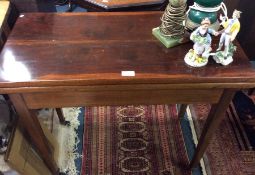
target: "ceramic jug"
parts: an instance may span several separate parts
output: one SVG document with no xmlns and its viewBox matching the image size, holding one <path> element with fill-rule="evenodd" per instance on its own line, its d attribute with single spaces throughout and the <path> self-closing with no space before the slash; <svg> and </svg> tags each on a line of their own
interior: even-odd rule
<svg viewBox="0 0 255 175">
<path fill-rule="evenodd" d="M 201 22 L 204 18 L 209 18 L 211 22 L 211 27 L 215 29 L 216 31 L 219 27 L 219 23 L 217 19 L 217 12 L 219 11 L 221 4 L 224 1 L 222 0 L 195 0 L 195 4 L 191 7 L 189 9 L 188 15 L 187 19 L 186 24 L 187 29 L 192 30 L 193 30 L 199 26 Z"/>
</svg>

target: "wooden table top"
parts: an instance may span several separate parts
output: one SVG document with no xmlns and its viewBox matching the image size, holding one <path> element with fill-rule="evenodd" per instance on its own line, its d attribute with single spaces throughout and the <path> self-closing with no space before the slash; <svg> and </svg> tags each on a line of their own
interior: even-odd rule
<svg viewBox="0 0 255 175">
<path fill-rule="evenodd" d="M 128 7 L 137 6 L 152 5 L 157 4 L 161 4 L 166 0 L 84 0 L 90 3 L 94 4 L 107 9 L 118 8 Z"/>
<path fill-rule="evenodd" d="M 192 46 L 192 43 L 183 44 L 174 48 L 167 49 L 157 40 L 152 36 L 152 28 L 156 27 L 160 25 L 161 12 L 118 12 L 114 13 L 65 13 L 61 14 L 45 13 L 28 13 L 24 14 L 19 17 L 11 34 L 1 53 L 0 58 L 1 75 L 0 76 L 0 90 L 6 88 L 42 87 L 51 86 L 75 86 L 86 85 L 157 84 L 189 84 L 193 86 L 199 87 L 204 84 L 211 84 L 211 87 L 238 87 L 248 87 L 255 86 L 255 71 L 252 67 L 240 46 L 234 56 L 234 62 L 230 65 L 225 67 L 217 64 L 211 59 L 206 67 L 198 68 L 192 68 L 186 65 L 184 61 L 184 56 Z M 121 75 L 121 71 L 135 71 L 135 77 L 125 77 Z"/>
</svg>

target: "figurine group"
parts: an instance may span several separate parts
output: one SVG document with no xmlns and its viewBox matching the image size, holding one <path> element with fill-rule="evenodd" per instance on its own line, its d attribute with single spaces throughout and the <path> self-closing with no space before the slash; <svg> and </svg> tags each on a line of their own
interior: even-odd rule
<svg viewBox="0 0 255 175">
<path fill-rule="evenodd" d="M 195 30 L 191 33 L 190 38 L 194 43 L 193 48 L 189 50 L 184 59 L 187 64 L 193 67 L 200 67 L 204 66 L 208 63 L 208 59 L 211 54 L 216 62 L 221 64 L 226 65 L 230 64 L 233 60 L 232 56 L 236 48 L 233 44 L 235 38 L 240 29 L 240 24 L 239 20 L 241 12 L 237 10 L 234 10 L 233 14 L 231 19 L 227 19 L 227 18 L 220 15 L 221 25 L 223 26 L 223 30 L 219 31 L 216 31 L 208 27 L 212 24 L 208 18 L 203 19 L 200 26 Z M 215 53 L 211 53 L 212 50 L 211 45 L 212 40 L 211 35 L 217 36 L 221 34 L 219 45 Z"/>
</svg>

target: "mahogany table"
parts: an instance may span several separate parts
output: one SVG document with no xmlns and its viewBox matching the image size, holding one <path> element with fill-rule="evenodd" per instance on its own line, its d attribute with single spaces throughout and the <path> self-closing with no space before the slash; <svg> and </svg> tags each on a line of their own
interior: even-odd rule
<svg viewBox="0 0 255 175">
<path fill-rule="evenodd" d="M 1 53 L 0 58 L 1 73 L 0 78 L 0 94 L 8 94 L 19 116 L 19 121 L 27 132 L 41 157 L 53 174 L 58 174 L 58 168 L 52 157 L 52 152 L 45 137 L 33 110 L 45 107 L 53 108 L 62 107 L 102 105 L 155 104 L 183 104 L 178 115 L 183 116 L 187 104 L 201 102 L 208 102 L 213 104 L 189 168 L 196 166 L 203 155 L 215 130 L 224 116 L 226 110 L 234 94 L 238 89 L 255 87 L 255 71 L 237 42 L 238 49 L 234 56 L 234 62 L 230 65 L 225 67 L 217 64 L 210 59 L 208 66 L 201 68 L 191 68 L 184 64 L 184 54 L 192 47 L 192 42 L 170 49 L 166 48 L 152 36 L 151 30 L 160 24 L 161 12 L 146 12 L 118 13 L 78 13 L 58 14 L 30 13 L 24 14 L 19 17 L 9 38 Z M 134 76 L 123 76 L 122 71 L 133 71 Z M 71 22 L 73 27 L 68 26 Z"/>
<path fill-rule="evenodd" d="M 73 4 L 77 4 L 84 8 L 85 8 L 90 12 L 98 12 L 109 11 L 113 12 L 119 11 L 117 12 L 124 11 L 150 11 L 155 10 L 153 11 L 160 10 L 164 10 L 169 2 L 168 0 L 69 0 L 69 7 L 70 7 L 69 11 L 71 11 L 72 5 Z"/>
</svg>

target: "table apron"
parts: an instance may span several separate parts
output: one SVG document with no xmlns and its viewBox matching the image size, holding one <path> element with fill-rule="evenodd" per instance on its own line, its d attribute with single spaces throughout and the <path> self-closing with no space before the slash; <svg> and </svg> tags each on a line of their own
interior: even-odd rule
<svg viewBox="0 0 255 175">
<path fill-rule="evenodd" d="M 140 90 L 136 90 L 121 90 L 107 91 L 109 90 L 101 91 L 72 91 L 50 92 L 41 92 L 23 93 L 22 95 L 29 109 L 35 109 L 48 107 L 49 108 L 68 107 L 85 106 L 108 105 L 133 105 L 166 104 L 187 104 L 203 102 L 208 103 L 216 103 L 218 102 L 223 91 L 223 89 L 159 89 L 155 90 L 151 89 Z"/>
</svg>

